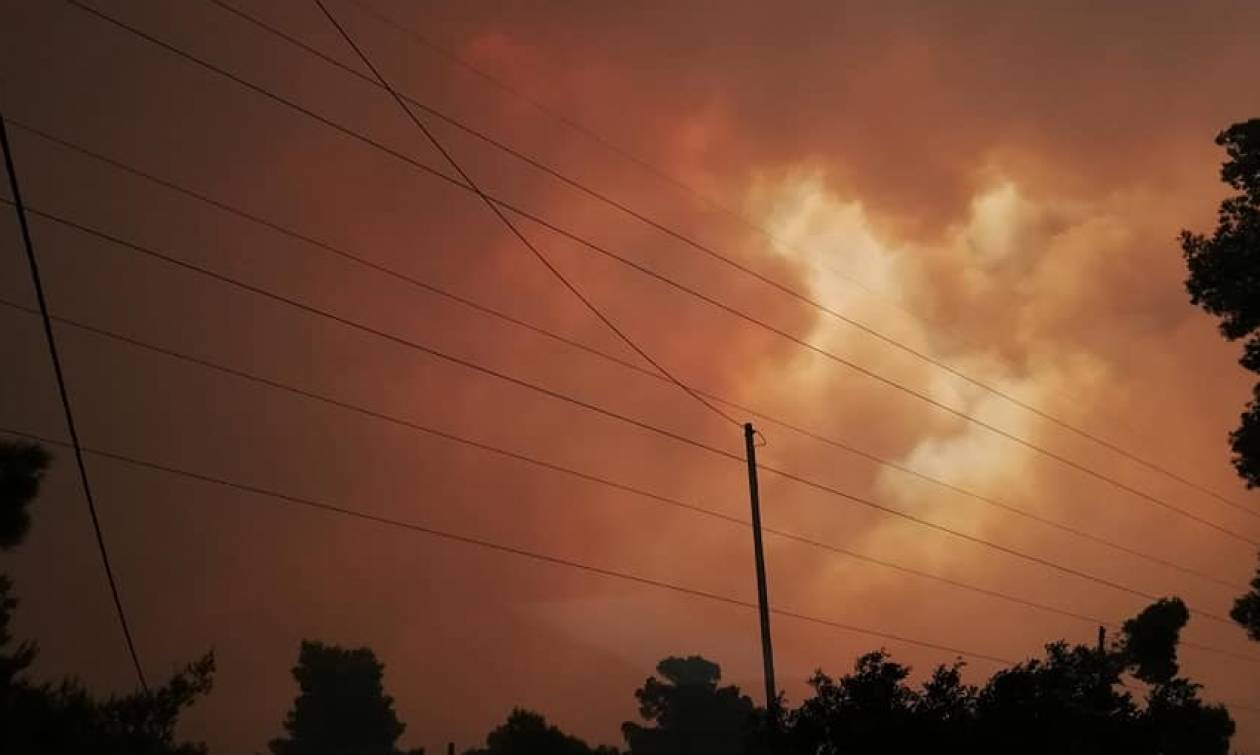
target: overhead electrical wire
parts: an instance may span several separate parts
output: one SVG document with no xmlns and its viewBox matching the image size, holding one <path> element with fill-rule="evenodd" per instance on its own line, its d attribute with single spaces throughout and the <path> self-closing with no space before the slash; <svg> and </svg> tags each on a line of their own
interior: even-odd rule
<svg viewBox="0 0 1260 755">
<path fill-rule="evenodd" d="M 127 164 L 23 122 L 10 119 L 10 124 L 47 141 L 216 208 L 317 248 L 353 263 L 405 282 L 427 293 L 443 297 L 478 312 L 496 318 L 654 379 L 668 381 L 666 377 L 655 371 L 534 324 L 392 268 L 226 202 Z M 815 441 L 826 444 L 880 465 L 1040 524 L 1099 544 L 1103 546 L 1238 592 L 1245 591 L 1247 587 L 1171 561 L 1026 510 L 924 473 L 906 465 L 877 455 L 760 410 L 700 389 L 695 389 L 706 397 Z"/>
<path fill-rule="evenodd" d="M 620 327 L 571 281 L 512 221 L 495 202 L 491 200 L 442 143 L 408 106 L 366 54 L 320 0 L 313 1 L 345 41 L 412 122 L 463 180 L 522 245 L 593 314 L 623 342 L 682 390 L 702 405 L 737 428 L 742 428 L 742 423 L 706 399 L 664 367 Z"/>
<path fill-rule="evenodd" d="M 599 415 L 741 464 L 745 463 L 743 456 L 691 437 L 618 412 L 562 392 L 445 352 L 411 339 L 379 329 L 299 300 L 240 280 L 63 217 L 32 207 L 27 210 L 31 214 L 174 266 L 247 292 L 428 355 L 451 364 L 486 375 Z M 869 499 L 770 465 L 758 465 L 761 470 L 820 492 L 849 501 L 1024 561 L 1147 600 L 1157 600 L 1159 596 L 1014 548 L 940 524 Z M 1191 607 L 1190 612 L 1211 621 L 1235 628 L 1234 623 L 1225 616 Z M 3 204 L 12 204 L 7 200 L 0 199 Z"/>
<path fill-rule="evenodd" d="M 52 321 L 102 338 L 316 402 L 443 440 L 568 476 L 699 515 L 720 520 L 745 528 L 752 527 L 747 520 L 673 497 L 498 446 L 392 414 L 320 393 L 218 362 L 159 345 L 68 317 L 52 315 Z M 774 527 L 763 527 L 764 531 L 779 538 L 953 587 L 987 597 L 1065 617 L 1093 625 L 1117 627 L 1115 622 L 914 568 Z M 1182 646 L 1251 663 L 1260 663 L 1260 658 L 1215 647 L 1184 642 Z M 0 304 L 19 312 L 38 315 L 35 309 L 0 298 Z"/>
<path fill-rule="evenodd" d="M 1252 548 L 1260 544 L 1257 540 L 1181 508 L 1163 499 L 1127 484 L 1063 455 L 1040 446 L 1017 435 L 951 406 L 924 393 L 862 366 L 668 277 L 565 229 L 538 215 L 488 193 L 481 194 L 498 206 L 665 284 L 857 372 L 969 422 L 1145 501 L 1223 534 Z M 466 191 L 476 193 L 472 187 L 414 158 L 345 126 L 257 84 L 153 36 L 78 0 L 65 0 L 70 4 L 168 51 L 322 123 L 344 134 Z"/>
<path fill-rule="evenodd" d="M 15 209 L 45 337 L 60 402 L 70 438 L 80 482 L 88 509 L 97 547 L 119 625 L 140 687 L 147 693 L 149 687 L 121 597 L 117 579 L 112 566 L 84 457 L 55 336 L 50 319 L 49 309 L 18 178 L 4 117 L 0 114 L 0 149 L 4 154 L 4 160 L 12 201 L 5 200 Z"/>
<path fill-rule="evenodd" d="M 143 468 L 236 490 L 273 500 L 423 534 L 448 541 L 481 548 L 599 575 L 745 608 L 756 609 L 757 603 L 722 594 L 689 587 L 676 583 L 603 567 L 434 527 L 349 508 L 313 498 L 289 494 L 280 491 L 106 450 L 87 448 L 87 453 Z M 770 608 L 771 612 L 784 617 L 849 632 L 1006 665 L 1016 663 L 1008 658 L 840 622 L 780 608 Z M 64 442 L 41 435 L 0 426 L 0 432 L 52 445 L 69 445 Z"/>
</svg>

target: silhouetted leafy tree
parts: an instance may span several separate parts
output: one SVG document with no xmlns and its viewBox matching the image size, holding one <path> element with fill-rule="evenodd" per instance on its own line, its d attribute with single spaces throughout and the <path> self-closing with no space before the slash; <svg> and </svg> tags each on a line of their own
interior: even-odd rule
<svg viewBox="0 0 1260 755">
<path fill-rule="evenodd" d="M 1189 273 L 1186 284 L 1192 303 L 1221 318 L 1220 331 L 1229 340 L 1245 339 L 1241 365 L 1260 374 L 1260 118 L 1231 125 L 1217 136 L 1216 143 L 1225 148 L 1227 156 L 1220 173 L 1221 179 L 1238 193 L 1222 201 L 1218 213 L 1218 225 L 1211 237 L 1186 231 L 1181 233 L 1181 244 Z M 1253 398 L 1242 416 L 1240 427 L 1231 434 L 1235 468 L 1250 487 L 1260 486 L 1260 386 L 1259 382 L 1253 392 Z"/>
<path fill-rule="evenodd" d="M 1153 685 L 1169 683 L 1178 674 L 1177 651 L 1181 630 L 1189 620 L 1189 611 L 1181 600 L 1173 598 L 1159 600 L 1146 608 L 1135 618 L 1127 620 L 1122 626 L 1123 639 L 1120 648 L 1121 657 L 1126 666 L 1132 667 L 1134 675 L 1139 679 Z"/>
<path fill-rule="evenodd" d="M 291 672 L 299 684 L 299 694 L 283 724 L 288 736 L 272 740 L 268 745 L 273 755 L 397 755 L 396 743 L 405 728 L 393 709 L 393 699 L 383 692 L 383 666 L 369 648 L 350 649 L 305 640 L 301 645 L 297 664 Z"/>
<path fill-rule="evenodd" d="M 854 672 L 835 680 L 818 670 L 809 681 L 814 694 L 788 717 L 790 746 L 795 751 L 829 755 L 842 752 L 874 752 L 880 748 L 898 752 L 911 750 L 916 696 L 904 683 L 910 668 L 891 662 L 882 650 L 861 656 L 856 662 Z"/>
<path fill-rule="evenodd" d="M 13 612 L 17 605 L 17 600 L 11 596 L 12 582 L 4 575 L 0 575 L 0 716 L 3 716 L 3 703 L 7 692 L 11 690 L 16 679 L 34 660 L 38 652 L 37 646 L 30 642 L 19 643 L 16 648 L 9 649 L 13 639 L 9 626 Z"/>
<path fill-rule="evenodd" d="M 1220 203 L 1217 227 L 1211 237 L 1186 231 L 1181 233 L 1181 243 L 1189 273 L 1186 284 L 1192 303 L 1221 318 L 1220 331 L 1229 340 L 1245 339 L 1241 364 L 1253 372 L 1260 373 L 1260 117 L 1232 125 L 1217 136 L 1216 143 L 1226 149 L 1227 158 L 1220 171 L 1221 180 L 1237 192 Z M 1256 382 L 1251 399 L 1241 417 L 1239 427 L 1230 434 L 1234 467 L 1250 488 L 1260 486 L 1260 382 Z M 1251 639 L 1260 641 L 1260 573 L 1259 569 L 1249 592 L 1239 598 L 1231 611 L 1231 617 L 1246 629 Z"/>
<path fill-rule="evenodd" d="M 50 753 L 74 753 L 78 755 L 195 755 L 206 751 L 203 744 L 176 742 L 175 729 L 181 711 L 212 688 L 214 657 L 210 653 L 173 676 L 165 685 L 146 692 L 97 700 L 72 678 L 55 685 L 35 684 L 23 676 L 38 653 L 34 643 L 23 643 L 12 649 L 9 625 L 18 601 L 11 596 L 12 582 L 0 574 L 0 752 L 10 755 L 44 755 Z M 7 549 L 17 546 L 29 529 L 30 518 L 27 509 L 36 496 L 49 458 L 44 450 L 28 443 L 0 443 L 0 547 Z"/>
<path fill-rule="evenodd" d="M 1250 583 L 1250 591 L 1236 599 L 1230 613 L 1232 619 L 1246 629 L 1249 638 L 1254 641 L 1260 641 L 1260 570 L 1259 568 Z"/>
<path fill-rule="evenodd" d="M 466 755 L 616 755 L 616 748 L 602 746 L 593 749 L 580 739 L 567 734 L 556 727 L 548 724 L 543 716 L 537 713 L 518 708 L 512 711 L 505 722 L 487 735 L 485 748 L 468 750 Z"/>
<path fill-rule="evenodd" d="M 1229 752 L 1229 744 L 1236 727 L 1226 709 L 1218 705 L 1206 705 L 1197 697 L 1200 686 L 1183 679 L 1172 679 L 1155 687 L 1148 698 L 1147 708 L 1143 715 L 1141 740 L 1147 748 L 1143 752 L 1165 755 L 1223 755 Z"/>
<path fill-rule="evenodd" d="M 0 442 L 0 550 L 11 550 L 22 541 L 29 530 L 30 522 L 28 507 L 37 495 L 43 473 L 49 462 L 48 454 L 40 447 L 29 443 Z M 11 594 L 13 585 L 7 575 L 0 575 L 0 716 L 4 715 L 4 706 L 12 692 L 14 680 L 34 661 L 38 651 L 34 643 L 24 642 L 10 650 L 13 639 L 9 626 L 18 601 Z"/>
<path fill-rule="evenodd" d="M 1136 746 L 1138 709 L 1129 693 L 1118 687 L 1122 668 L 1111 654 L 1083 646 L 1071 646 L 1061 642 L 1046 646 L 1046 658 L 1030 660 L 995 674 L 977 696 L 976 730 L 978 737 L 978 751 L 986 753 L 1014 752 L 1033 753 L 1076 753 L 1083 755 L 1098 753 L 1148 752 Z"/>
<path fill-rule="evenodd" d="M 635 693 L 641 718 L 655 726 L 645 726 L 631 722 L 622 724 L 622 732 L 631 755 L 704 755 L 709 753 L 731 755 L 756 751 L 757 723 L 754 703 L 735 686 L 719 686 L 721 674 L 719 665 L 698 656 L 684 658 L 668 657 L 657 665 L 657 677 L 649 677 Z"/>
<path fill-rule="evenodd" d="M 30 525 L 30 517 L 27 508 L 37 494 L 44 472 L 49 462 L 49 456 L 43 448 L 37 445 L 21 442 L 0 442 L 0 549 L 7 550 L 13 548 L 25 537 Z"/>
<path fill-rule="evenodd" d="M 1188 609 L 1178 598 L 1160 600 L 1145 609 L 1135 618 L 1125 622 L 1115 655 L 1123 668 L 1152 686 L 1140 722 L 1142 751 L 1164 755 L 1190 755 L 1194 753 L 1225 755 L 1236 726 L 1223 706 L 1205 704 L 1198 696 L 1200 685 L 1178 677 L 1177 648 L 1182 630 L 1190 618 Z"/>
<path fill-rule="evenodd" d="M 177 673 L 164 685 L 150 691 L 98 700 L 89 694 L 76 680 L 65 680 L 57 685 L 16 684 L 8 690 L 0 717 L 0 752 L 13 755 L 43 755 L 49 753 L 73 753 L 85 755 L 198 755 L 206 752 L 205 744 L 176 742 L 175 731 L 180 713 L 211 689 L 214 671 L 214 655 L 209 654 Z"/>
<path fill-rule="evenodd" d="M 860 657 L 851 673 L 835 680 L 818 671 L 810 681 L 814 694 L 787 716 L 786 751 L 803 755 L 929 753 L 952 755 L 1004 755 L 1015 752 L 1037 755 L 1102 755 L 1225 755 L 1235 727 L 1224 707 L 1206 705 L 1198 698 L 1198 686 L 1177 676 L 1176 647 L 1190 614 L 1178 599 L 1158 601 L 1123 626 L 1122 636 L 1108 648 L 1073 646 L 1060 642 L 1047 645 L 1044 658 L 1034 659 L 996 673 L 982 689 L 963 684 L 960 665 L 938 667 L 918 689 L 907 685 L 910 669 L 892 661 L 881 651 Z M 1151 685 L 1143 708 L 1125 688 L 1124 680 L 1129 674 Z"/>
<path fill-rule="evenodd" d="M 815 755 L 829 755 L 836 753 L 917 753 L 930 751 L 944 755 L 971 751 L 977 689 L 961 682 L 961 664 L 938 667 L 918 691 L 905 684 L 911 669 L 890 660 L 883 650 L 860 656 L 852 672 L 836 680 L 819 671 L 809 680 L 814 694 L 786 716 L 785 752 Z"/>
</svg>

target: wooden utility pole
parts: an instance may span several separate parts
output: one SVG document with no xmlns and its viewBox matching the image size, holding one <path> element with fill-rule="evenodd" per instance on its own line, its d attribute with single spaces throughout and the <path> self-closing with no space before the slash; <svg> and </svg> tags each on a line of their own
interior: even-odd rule
<svg viewBox="0 0 1260 755">
<path fill-rule="evenodd" d="M 744 430 L 749 486 L 759 612 L 767 711 L 772 731 L 778 728 L 779 722 L 777 687 L 775 682 L 765 567 L 764 558 L 755 449 L 755 431 L 752 423 L 745 423 Z"/>
</svg>

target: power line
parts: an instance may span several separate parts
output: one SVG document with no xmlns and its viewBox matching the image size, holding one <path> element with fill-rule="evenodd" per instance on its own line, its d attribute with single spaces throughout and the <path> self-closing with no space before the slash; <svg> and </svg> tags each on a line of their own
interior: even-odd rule
<svg viewBox="0 0 1260 755">
<path fill-rule="evenodd" d="M 592 565 L 539 552 L 344 507 L 310 498 L 297 496 L 261 487 L 99 449 L 85 448 L 88 453 L 141 468 L 231 489 L 272 500 L 422 534 L 444 540 L 525 558 L 535 561 L 644 585 L 676 593 L 755 610 L 757 604 L 737 598 L 625 572 Z M 771 608 L 776 615 L 855 634 L 859 634 L 1004 665 L 1015 664 L 1013 659 L 834 621 L 794 611 Z M 45 436 L 0 426 L 0 432 L 51 445 L 67 446 L 71 444 Z M 1182 642 L 1182 646 L 1203 648 Z M 1244 660 L 1256 660 L 1240 656 Z"/>
<path fill-rule="evenodd" d="M 360 254 L 351 252 L 270 219 L 147 171 L 36 127 L 15 119 L 8 119 L 8 123 L 45 140 L 172 191 L 308 244 L 345 260 L 411 285 L 425 292 L 442 297 L 479 312 L 541 334 L 558 341 L 660 379 L 666 379 L 663 375 L 634 363 L 606 353 L 578 341 L 550 331 L 507 313 L 476 301 L 389 266 L 374 261 Z"/>
<path fill-rule="evenodd" d="M 523 245 L 591 312 L 625 343 L 677 386 L 705 407 L 738 428 L 742 423 L 711 403 L 664 367 L 613 321 L 545 256 L 504 213 L 502 209 L 484 193 L 475 181 L 461 166 L 450 151 L 445 147 L 399 95 L 360 47 L 330 12 L 321 0 L 313 0 L 328 20 L 390 95 L 406 115 L 480 199 Z"/>
<path fill-rule="evenodd" d="M 1201 492 L 1247 514 L 1260 518 L 1254 510 L 1207 487 L 1024 401 L 990 384 L 972 377 L 939 358 L 908 345 L 734 259 L 630 207 L 623 202 L 603 193 L 435 108 L 406 95 L 401 96 L 410 103 L 456 128 L 583 193 L 638 220 L 703 253 L 754 278 L 807 305 L 847 324 L 888 345 L 907 353 L 1070 432 L 1093 442 L 1119 455 Z M 713 202 L 688 186 L 617 148 L 588 130 L 554 113 L 445 50 L 438 47 L 401 24 L 355 0 L 347 0 L 367 15 L 402 32 L 420 44 L 525 100 L 545 114 L 591 137 L 669 182 L 684 189 L 715 207 L 738 218 L 779 247 L 799 251 L 741 215 Z M 378 85 L 360 72 L 277 28 L 220 0 L 208 1 L 370 83 Z M 914 318 L 927 324 L 921 317 L 901 308 Z M 863 285 L 846 276 L 852 282 Z"/>
<path fill-rule="evenodd" d="M 9 203 L 15 208 L 33 285 L 65 420 L 70 437 L 81 485 L 83 490 L 104 572 L 109 586 L 115 610 L 139 684 L 146 693 L 149 689 L 121 599 L 117 581 L 112 568 L 86 467 L 53 330 L 34 246 L 21 193 L 4 117 L 0 114 L 0 148 L 4 153 L 5 166 L 13 199 Z"/>
<path fill-rule="evenodd" d="M 130 174 L 315 247 L 346 260 L 412 285 L 427 293 L 441 296 L 480 313 L 496 318 L 651 378 L 668 382 L 668 378 L 655 371 L 452 292 L 411 275 L 315 238 L 286 226 L 110 157 L 22 122 L 10 119 L 9 123 L 50 142 Z M 722 396 L 696 388 L 699 393 L 712 400 L 757 417 L 809 439 L 826 444 L 871 462 L 930 483 L 1009 513 L 1066 533 L 1234 591 L 1245 591 L 1247 587 L 1168 560 L 1012 505 L 921 472 L 901 463 L 872 453 Z"/>
<path fill-rule="evenodd" d="M 288 493 L 104 450 L 88 448 L 88 452 L 101 457 L 160 472 L 236 490 L 282 502 L 423 534 L 449 541 L 491 550 L 621 580 L 755 610 L 755 603 L 730 596 L 617 570 L 602 567 L 416 523 L 348 508 L 317 499 L 293 495 Z M 1001 664 L 1014 664 L 1012 659 L 834 621 L 789 610 L 773 608 L 774 614 L 852 633 L 870 636 Z M 48 444 L 67 445 L 63 442 L 33 433 L 0 427 L 0 431 Z"/>
<path fill-rule="evenodd" d="M 173 349 L 157 345 L 101 327 L 63 316 L 51 315 L 53 321 L 93 335 L 316 402 L 443 440 L 568 476 L 673 507 L 747 528 L 750 524 L 741 518 L 710 509 L 673 497 L 483 442 L 384 412 L 346 401 Z M 1118 626 L 1114 622 L 917 569 L 777 528 L 763 527 L 764 531 L 783 539 L 876 565 L 992 598 L 1070 618 L 1092 625 Z M 1260 659 L 1219 648 L 1183 642 L 1182 646 L 1253 663 L 1260 663 Z M 0 298 L 0 304 L 20 312 L 38 315 L 38 310 Z"/>
<path fill-rule="evenodd" d="M 570 395 L 447 353 L 413 340 L 381 330 L 301 301 L 208 269 L 62 217 L 30 207 L 29 213 L 200 275 L 359 331 L 540 394 L 741 464 L 746 463 L 742 456 L 683 434 L 617 412 Z M 939 524 L 877 502 L 769 465 L 760 465 L 761 469 L 802 485 L 1008 555 L 1066 574 L 1148 600 L 1157 600 L 1158 596 L 1010 547 Z M 1233 623 L 1226 617 L 1191 607 L 1191 612 L 1204 618 L 1232 627 Z"/>
<path fill-rule="evenodd" d="M 384 412 L 379 411 L 206 359 L 144 341 L 104 328 L 66 317 L 53 315 L 53 321 L 111 340 L 294 395 L 469 447 L 536 466 L 695 513 L 745 527 L 751 526 L 743 519 L 668 496 L 486 443 Z M 987 589 L 890 562 L 784 530 L 763 526 L 764 531 L 785 539 L 932 580 L 1093 624 L 1110 623 L 1105 620 Z M 38 311 L 14 302 L 0 299 L 0 304 L 22 312 L 38 315 Z"/>
<path fill-rule="evenodd" d="M 922 392 L 884 376 L 698 291 L 563 228 L 531 212 L 483 191 L 497 206 L 536 223 L 562 236 L 691 296 L 890 387 L 919 399 L 948 413 L 978 426 L 1107 484 L 1252 547 L 1260 545 L 1259 541 L 1229 529 L 1046 448 L 946 404 Z M 174 54 L 318 121 L 346 135 L 461 189 L 471 192 L 476 191 L 463 182 L 261 86 L 153 36 L 103 12 L 85 5 L 78 0 L 66 0 L 71 4 Z"/>
<path fill-rule="evenodd" d="M 584 136 L 614 154 L 668 184 L 688 194 L 711 208 L 731 217 L 779 247 L 801 252 L 746 216 L 715 200 L 685 182 L 612 142 L 591 129 L 540 102 L 454 53 L 424 37 L 413 29 L 359 0 L 345 0 L 364 14 L 410 38 L 413 43 L 426 48 L 449 62 L 452 66 L 461 68 L 527 104 L 545 116 Z M 878 292 L 856 278 L 833 270 L 840 277 L 874 297 L 883 299 L 896 308 L 918 321 L 923 318 L 886 294 Z M 265 23 L 220 0 L 208 0 L 262 27 Z M 308 46 L 313 53 L 323 55 L 317 49 Z M 293 38 L 296 44 L 307 45 Z"/>
</svg>

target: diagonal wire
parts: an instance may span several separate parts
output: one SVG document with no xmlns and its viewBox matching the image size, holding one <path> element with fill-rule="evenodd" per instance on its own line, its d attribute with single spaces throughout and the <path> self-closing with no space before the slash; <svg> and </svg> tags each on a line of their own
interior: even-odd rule
<svg viewBox="0 0 1260 755">
<path fill-rule="evenodd" d="M 66 423 L 71 440 L 80 481 L 83 490 L 104 572 L 109 586 L 115 610 L 140 687 L 147 693 L 149 688 L 126 615 L 115 575 L 112 568 L 85 462 L 51 322 L 46 297 L 17 175 L 4 117 L 0 114 L 0 146 L 3 150 L 6 170 L 13 199 L 9 203 L 14 207 L 19 224 L 49 352 Z"/>
<path fill-rule="evenodd" d="M 742 423 L 706 399 L 664 367 L 623 330 L 619 327 L 550 261 L 505 214 L 502 208 L 483 192 L 479 186 L 389 83 L 360 47 L 320 0 L 313 0 L 330 22 L 413 123 L 473 191 L 523 245 L 590 311 L 626 344 L 685 392 L 701 404 L 728 422 L 742 428 Z"/>
</svg>

